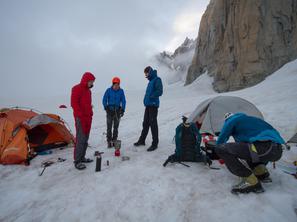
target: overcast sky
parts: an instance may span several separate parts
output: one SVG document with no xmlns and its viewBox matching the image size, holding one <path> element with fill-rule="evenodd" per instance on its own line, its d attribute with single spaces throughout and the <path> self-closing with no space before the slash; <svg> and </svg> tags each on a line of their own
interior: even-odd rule
<svg viewBox="0 0 297 222">
<path fill-rule="evenodd" d="M 128 89 L 137 89 L 145 86 L 147 82 L 143 77 L 143 68 L 150 63 L 150 59 L 155 54 L 164 50 L 174 50 L 188 36 L 193 38 L 197 37 L 200 19 L 207 6 L 209 0 L 152 0 L 148 1 L 142 0 L 110 0 L 106 1 L 100 0 L 25 0 L 0 0 L 0 98 L 4 96 L 14 98 L 25 96 L 35 96 L 62 95 L 69 94 L 72 86 L 80 81 L 81 75 L 86 71 L 91 71 L 96 75 L 95 90 L 100 91 L 108 87 L 113 76 L 119 76 L 122 80 L 122 87 Z"/>
</svg>

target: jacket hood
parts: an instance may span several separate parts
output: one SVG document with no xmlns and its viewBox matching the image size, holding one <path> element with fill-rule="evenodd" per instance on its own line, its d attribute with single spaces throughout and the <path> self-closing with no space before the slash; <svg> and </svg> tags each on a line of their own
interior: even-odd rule
<svg viewBox="0 0 297 222">
<path fill-rule="evenodd" d="M 152 80 L 157 77 L 157 71 L 158 70 L 150 69 L 148 77 L 148 80 Z"/>
<path fill-rule="evenodd" d="M 89 81 L 93 81 L 95 80 L 95 76 L 90 72 L 85 72 L 82 77 L 81 80 L 81 84 L 85 86 L 87 86 L 87 84 Z"/>
<path fill-rule="evenodd" d="M 237 118 L 241 116 L 246 116 L 246 114 L 242 113 L 236 113 L 234 114 L 224 121 L 226 121 L 226 122 Z"/>
</svg>

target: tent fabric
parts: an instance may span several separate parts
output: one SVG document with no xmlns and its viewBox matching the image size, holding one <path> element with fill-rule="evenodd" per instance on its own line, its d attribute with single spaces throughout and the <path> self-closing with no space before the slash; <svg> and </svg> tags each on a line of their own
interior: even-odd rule
<svg viewBox="0 0 297 222">
<path fill-rule="evenodd" d="M 208 99 L 199 104 L 189 117 L 187 121 L 190 122 L 195 122 L 202 123 L 200 130 L 201 133 L 208 133 L 214 135 L 219 134 L 223 126 L 224 122 L 224 114 L 228 112 L 237 113 L 241 112 L 242 113 L 253 116 L 263 119 L 262 113 L 257 109 L 255 105 L 246 100 L 239 97 L 229 96 L 219 96 L 212 98 Z"/>
<path fill-rule="evenodd" d="M 59 146 L 72 143 L 74 140 L 73 136 L 66 126 L 63 120 L 58 116 L 54 114 L 39 114 L 30 110 L 25 110 L 16 108 L 18 109 L 8 109 L 0 113 L 0 164 L 17 164 L 26 163 L 27 161 L 39 147 L 55 148 Z"/>
<path fill-rule="evenodd" d="M 288 143 L 297 143 L 297 133 L 296 131 L 295 135 L 292 136 L 288 141 Z"/>
<path fill-rule="evenodd" d="M 28 129 L 32 129 L 37 126 L 39 125 L 53 123 L 58 123 L 58 120 L 54 119 L 49 116 L 45 114 L 39 114 L 41 115 L 37 115 L 33 117 L 32 118 L 25 121 L 23 123 Z"/>
</svg>

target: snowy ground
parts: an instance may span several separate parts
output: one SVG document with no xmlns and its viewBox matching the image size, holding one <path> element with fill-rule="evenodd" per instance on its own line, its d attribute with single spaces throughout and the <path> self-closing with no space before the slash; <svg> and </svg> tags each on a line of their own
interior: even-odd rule
<svg viewBox="0 0 297 222">
<path fill-rule="evenodd" d="M 297 202 L 297 180 L 281 171 L 270 166 L 273 183 L 264 186 L 266 192 L 262 194 L 232 195 L 229 190 L 232 184 L 237 182 L 237 178 L 230 174 L 225 167 L 214 163 L 222 170 L 210 170 L 202 164 L 190 163 L 190 169 L 179 164 L 169 165 L 165 168 L 161 165 L 174 150 L 172 140 L 176 126 L 180 123 L 180 116 L 188 114 L 203 100 L 217 94 L 211 89 L 211 79 L 204 75 L 189 87 L 182 87 L 182 83 L 167 87 L 161 100 L 161 106 L 159 112 L 159 120 L 160 142 L 158 151 L 150 153 L 146 152 L 146 147 L 135 148 L 131 145 L 137 140 L 140 133 L 144 108 L 142 104 L 143 91 L 126 91 L 128 105 L 126 113 L 120 124 L 120 137 L 122 141 L 122 148 L 121 153 L 130 157 L 129 161 L 122 162 L 119 158 L 113 157 L 113 151 L 106 148 L 104 140 L 105 124 L 105 115 L 102 108 L 98 108 L 101 95 L 94 95 L 95 114 L 90 139 L 90 147 L 87 154 L 90 158 L 96 150 L 104 151 L 103 162 L 103 170 L 98 173 L 94 173 L 95 163 L 89 164 L 87 170 L 81 172 L 74 169 L 72 162 L 72 148 L 61 150 L 57 150 L 52 154 L 35 158 L 29 167 L 23 166 L 0 166 L 0 221 L 113 221 L 203 221 L 211 222 L 216 221 L 290 221 L 295 222 L 297 218 L 296 214 Z M 297 60 L 286 66 L 257 86 L 227 94 L 240 96 L 254 103 L 263 113 L 265 118 L 280 131 L 286 140 L 292 135 L 297 123 Z M 50 100 L 18 101 L 18 105 L 30 106 L 45 111 L 58 113 L 73 127 L 72 113 L 70 109 L 62 110 L 57 109 L 58 105 L 62 103 L 68 104 L 67 99 L 54 98 Z M 50 166 L 41 178 L 37 175 L 41 172 L 41 162 L 50 159 L 55 159 L 59 157 L 66 158 L 67 161 Z M 11 105 L 13 101 L 2 100 L 0 107 Z M 146 144 L 150 145 L 150 134 Z M 105 166 L 108 159 L 111 166 Z"/>
</svg>

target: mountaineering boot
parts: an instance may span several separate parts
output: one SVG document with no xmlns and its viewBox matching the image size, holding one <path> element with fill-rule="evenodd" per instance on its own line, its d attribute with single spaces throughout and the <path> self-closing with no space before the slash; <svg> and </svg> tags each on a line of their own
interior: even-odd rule
<svg viewBox="0 0 297 222">
<path fill-rule="evenodd" d="M 254 175 L 256 176 L 258 180 L 259 180 L 263 183 L 268 183 L 272 182 L 272 180 L 268 171 L 265 165 L 263 164 L 259 164 L 261 165 L 256 166 L 253 170 Z"/>
<path fill-rule="evenodd" d="M 140 141 L 136 141 L 138 142 L 134 143 L 134 146 L 145 146 L 145 142 Z"/>
<path fill-rule="evenodd" d="M 78 162 L 74 164 L 76 169 L 81 170 L 82 170 L 86 169 L 86 165 L 81 162 Z"/>
<path fill-rule="evenodd" d="M 157 145 L 152 145 L 146 150 L 149 152 L 156 150 L 158 147 Z"/>
<path fill-rule="evenodd" d="M 231 192 L 235 194 L 242 193 L 248 193 L 252 192 L 256 193 L 260 193 L 264 192 L 264 190 L 261 184 L 258 180 L 256 176 L 253 174 L 249 175 L 251 176 L 241 178 L 241 181 L 237 184 L 233 186 Z"/>
<path fill-rule="evenodd" d="M 263 183 L 271 183 L 272 181 L 271 177 L 270 176 L 269 172 L 267 172 L 261 175 L 256 175 L 256 176 L 258 179 L 259 180 Z"/>
<path fill-rule="evenodd" d="M 84 163 L 89 163 L 93 162 L 93 160 L 88 158 L 86 158 L 84 157 L 81 162 Z"/>
</svg>

